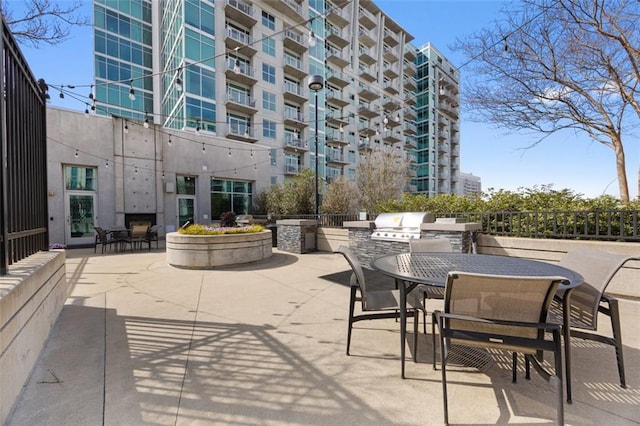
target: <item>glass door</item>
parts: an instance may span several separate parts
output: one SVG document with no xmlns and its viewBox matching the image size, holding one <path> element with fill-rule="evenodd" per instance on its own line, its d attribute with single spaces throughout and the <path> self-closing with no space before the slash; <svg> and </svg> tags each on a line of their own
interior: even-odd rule
<svg viewBox="0 0 640 426">
<path fill-rule="evenodd" d="M 178 196 L 177 201 L 177 213 L 178 211 L 177 223 L 179 227 L 183 226 L 188 222 L 191 224 L 195 223 L 196 212 L 195 211 L 195 197 Z"/>
<path fill-rule="evenodd" d="M 94 244 L 95 240 L 94 224 L 95 222 L 95 194 L 84 192 L 73 192 L 67 191 L 65 199 L 66 220 L 65 229 L 66 245 L 85 245 Z"/>
</svg>

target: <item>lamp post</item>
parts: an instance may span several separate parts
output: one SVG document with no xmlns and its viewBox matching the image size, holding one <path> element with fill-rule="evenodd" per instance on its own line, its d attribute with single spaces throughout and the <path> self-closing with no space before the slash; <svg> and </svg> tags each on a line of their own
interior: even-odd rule
<svg viewBox="0 0 640 426">
<path fill-rule="evenodd" d="M 315 192 L 314 213 L 317 221 L 319 219 L 319 163 L 318 140 L 318 91 L 324 88 L 324 81 L 322 76 L 314 75 L 309 78 L 308 85 L 309 89 L 315 92 L 315 157 Z"/>
</svg>

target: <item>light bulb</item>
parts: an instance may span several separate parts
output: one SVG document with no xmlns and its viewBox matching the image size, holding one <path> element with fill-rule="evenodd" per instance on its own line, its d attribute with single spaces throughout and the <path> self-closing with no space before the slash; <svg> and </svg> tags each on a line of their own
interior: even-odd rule
<svg viewBox="0 0 640 426">
<path fill-rule="evenodd" d="M 177 91 L 182 92 L 183 90 L 183 84 L 181 78 L 177 77 L 176 80 L 175 86 Z"/>
<path fill-rule="evenodd" d="M 236 59 L 233 70 L 235 74 L 240 74 L 241 72 L 240 60 Z"/>
<path fill-rule="evenodd" d="M 131 85 L 129 92 L 129 98 L 131 101 L 135 101 L 136 98 L 135 93 L 135 92 L 132 86 Z"/>
<path fill-rule="evenodd" d="M 314 47 L 316 44 L 316 40 L 315 35 L 312 29 L 311 31 L 310 29 L 308 42 L 310 47 Z"/>
</svg>

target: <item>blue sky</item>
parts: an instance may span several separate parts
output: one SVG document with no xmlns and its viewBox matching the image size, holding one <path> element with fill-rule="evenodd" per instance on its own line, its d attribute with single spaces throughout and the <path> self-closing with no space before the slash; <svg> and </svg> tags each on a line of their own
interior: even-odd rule
<svg viewBox="0 0 640 426">
<path fill-rule="evenodd" d="M 461 127 L 461 171 L 482 177 L 483 190 L 488 188 L 516 190 L 520 187 L 551 184 L 556 189 L 569 188 L 588 197 L 595 197 L 604 193 L 619 196 L 613 151 L 585 136 L 567 132 L 549 138 L 537 146 L 527 149 L 535 140 L 530 136 L 507 134 L 505 130 L 492 125 L 471 123 L 463 113 Z M 468 60 L 450 49 L 455 40 L 492 24 L 506 3 L 500 0 L 379 0 L 375 3 L 415 37 L 414 44 L 419 45 L 430 42 L 458 67 Z M 93 77 L 93 48 L 91 28 L 76 28 L 67 42 L 55 47 L 44 46 L 37 50 L 28 48 L 23 49 L 34 75 L 56 85 L 87 86 L 75 90 L 80 96 L 87 96 Z M 637 137 L 626 136 L 627 177 L 631 199 L 637 197 L 637 175 L 640 162 L 640 145 Z M 67 98 L 62 100 L 52 91 L 52 105 L 83 111 L 85 104 Z M 92 17 L 91 1 L 85 0 L 85 15 Z M 14 8 L 20 7 L 22 0 L 9 0 Z"/>
</svg>

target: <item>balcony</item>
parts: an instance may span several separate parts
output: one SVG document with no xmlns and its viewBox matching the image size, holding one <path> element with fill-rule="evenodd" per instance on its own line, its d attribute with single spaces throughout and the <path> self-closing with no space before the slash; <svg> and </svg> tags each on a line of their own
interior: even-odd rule
<svg viewBox="0 0 640 426">
<path fill-rule="evenodd" d="M 384 45 L 383 48 L 383 58 L 387 61 L 393 63 L 399 61 L 399 58 L 397 49 L 392 48 L 388 46 Z"/>
<path fill-rule="evenodd" d="M 325 158 L 327 163 L 338 164 L 349 164 L 349 161 L 347 161 L 342 151 L 337 149 L 328 149 Z"/>
<path fill-rule="evenodd" d="M 225 74 L 228 80 L 240 83 L 244 85 L 253 86 L 257 81 L 254 69 L 250 67 L 250 65 L 246 63 L 238 61 L 237 63 L 233 57 L 228 57 L 225 61 Z"/>
<path fill-rule="evenodd" d="M 339 28 L 343 28 L 349 24 L 350 20 L 349 14 L 338 5 L 329 3 L 327 8 L 326 20 Z M 337 0 L 337 2 L 346 4 L 348 4 L 340 1 L 342 0 Z"/>
<path fill-rule="evenodd" d="M 288 126 L 299 128 L 303 127 L 308 126 L 307 122 L 304 115 L 300 112 L 294 109 L 285 108 L 283 115 L 283 123 Z"/>
<path fill-rule="evenodd" d="M 416 88 L 417 90 L 417 85 L 416 81 L 414 77 L 405 75 L 403 78 L 403 88 L 411 92 L 415 92 Z"/>
<path fill-rule="evenodd" d="M 405 150 L 406 149 L 417 149 L 418 145 L 416 138 L 414 137 L 405 136 L 404 141 Z"/>
<path fill-rule="evenodd" d="M 395 95 L 399 94 L 399 91 L 396 83 L 392 81 L 388 81 L 388 82 L 383 83 L 383 87 L 384 91 L 390 94 Z"/>
<path fill-rule="evenodd" d="M 325 39 L 333 45 L 337 46 L 341 49 L 345 48 L 350 42 L 346 31 L 336 27 L 329 25 L 325 25 Z"/>
<path fill-rule="evenodd" d="M 407 121 L 405 121 L 403 125 L 403 130 L 405 134 L 412 134 L 412 135 L 417 133 L 417 129 L 415 124 Z"/>
<path fill-rule="evenodd" d="M 254 11 L 251 4 L 246 2 L 242 0 L 226 0 L 225 9 L 225 13 L 226 17 L 232 20 L 241 24 L 246 27 L 250 28 L 254 26 L 257 22 L 257 20 L 254 16 Z"/>
<path fill-rule="evenodd" d="M 283 46 L 288 49 L 296 53 L 301 55 L 307 51 L 307 44 L 304 36 L 300 33 L 296 31 L 289 29 L 285 29 L 283 35 Z"/>
<path fill-rule="evenodd" d="M 371 66 L 367 66 L 361 63 L 359 66 L 359 77 L 364 80 L 371 82 L 373 82 L 377 81 L 377 75 L 376 71 L 373 70 Z"/>
<path fill-rule="evenodd" d="M 349 77 L 340 71 L 336 70 L 327 71 L 326 76 L 327 82 L 339 87 L 343 88 L 349 85 L 350 81 Z"/>
<path fill-rule="evenodd" d="M 249 93 L 229 89 L 227 90 L 226 105 L 227 110 L 235 111 L 250 115 L 256 113 L 257 109 L 254 100 Z"/>
<path fill-rule="evenodd" d="M 372 136 L 376 134 L 376 130 L 373 125 L 369 122 L 362 122 L 358 124 L 358 131 L 360 135 L 364 137 L 368 137 Z"/>
<path fill-rule="evenodd" d="M 325 92 L 326 100 L 329 103 L 340 108 L 342 108 L 350 103 L 350 102 L 345 96 L 342 91 L 329 88 L 327 88 Z"/>
<path fill-rule="evenodd" d="M 403 110 L 405 119 L 411 120 L 415 120 L 417 117 L 417 115 L 414 109 L 409 107 L 408 107 Z"/>
<path fill-rule="evenodd" d="M 377 61 L 375 52 L 371 48 L 363 46 L 361 46 L 358 51 L 360 62 L 370 66 L 376 65 L 378 61 Z"/>
<path fill-rule="evenodd" d="M 326 133 L 325 144 L 332 146 L 344 146 L 349 144 L 347 138 L 346 133 L 343 129 L 343 132 L 336 128 L 326 127 Z"/>
<path fill-rule="evenodd" d="M 308 151 L 309 147 L 308 148 L 308 143 L 298 137 L 291 134 L 285 134 L 283 141 L 283 145 L 284 149 L 291 150 L 296 152 L 301 151 Z"/>
<path fill-rule="evenodd" d="M 359 103 L 357 112 L 359 116 L 369 119 L 372 119 L 378 116 L 379 116 L 379 112 L 376 107 L 372 104 L 368 103 Z"/>
<path fill-rule="evenodd" d="M 417 66 L 412 62 L 404 59 L 403 64 L 403 70 L 405 75 L 414 76 L 417 72 Z"/>
<path fill-rule="evenodd" d="M 335 48 L 325 48 L 326 61 L 336 66 L 341 69 L 349 65 L 350 61 L 348 57 L 344 54 L 342 50 Z"/>
<path fill-rule="evenodd" d="M 365 26 L 366 28 L 371 29 L 377 27 L 377 20 L 374 14 L 368 10 L 367 10 L 362 7 L 360 7 L 358 11 L 358 19 L 359 23 Z"/>
<path fill-rule="evenodd" d="M 392 97 L 385 95 L 383 95 L 382 100 L 382 105 L 385 110 L 388 111 L 394 110 L 398 108 L 398 105 L 396 101 Z"/>
<path fill-rule="evenodd" d="M 297 164 L 285 164 L 284 170 L 284 174 L 287 175 L 297 175 L 300 171 L 301 167 Z"/>
<path fill-rule="evenodd" d="M 358 42 L 368 47 L 372 47 L 376 45 L 377 43 L 374 33 L 372 31 L 362 27 L 361 26 L 358 30 Z"/>
<path fill-rule="evenodd" d="M 227 26 L 225 29 L 225 47 L 230 51 L 238 49 L 238 52 L 246 56 L 252 56 L 257 53 L 257 49 L 252 45 L 253 41 L 252 37 L 248 34 L 233 27 Z"/>
<path fill-rule="evenodd" d="M 283 97 L 287 100 L 302 104 L 308 101 L 307 91 L 299 84 L 294 83 L 285 81 L 283 88 Z"/>
<path fill-rule="evenodd" d="M 413 105 L 416 103 L 416 99 L 414 94 L 410 92 L 404 92 L 404 97 L 403 95 L 404 101 L 405 103 L 409 105 Z"/>
<path fill-rule="evenodd" d="M 384 76 L 390 79 L 394 79 L 398 77 L 399 75 L 399 71 L 398 67 L 394 64 L 388 63 L 389 64 L 385 64 L 383 68 L 383 72 Z"/>
<path fill-rule="evenodd" d="M 399 39 L 398 35 L 386 27 L 384 30 L 383 37 L 383 41 L 390 46 L 393 47 L 397 46 L 399 43 Z"/>
<path fill-rule="evenodd" d="M 281 12 L 290 19 L 296 24 L 305 24 L 308 18 L 308 16 L 302 5 L 298 1 L 294 0 L 272 0 L 271 5 Z"/>
<path fill-rule="evenodd" d="M 285 54 L 283 58 L 283 69 L 284 73 L 294 77 L 297 79 L 304 79 L 308 74 L 305 64 L 303 61 L 290 55 Z"/>
<path fill-rule="evenodd" d="M 258 139 L 253 128 L 247 124 L 243 123 L 230 123 L 225 126 L 224 134 L 227 138 L 242 141 L 255 143 Z"/>
<path fill-rule="evenodd" d="M 339 126 L 345 126 L 349 124 L 348 117 L 344 116 L 342 110 L 335 110 L 333 111 L 328 111 L 325 115 L 325 123 L 330 125 Z"/>
<path fill-rule="evenodd" d="M 404 50 L 403 48 L 404 54 L 404 58 L 411 62 L 414 62 L 417 57 L 417 51 L 416 47 L 408 43 L 404 45 Z"/>
<path fill-rule="evenodd" d="M 377 99 L 381 96 L 379 92 L 374 88 L 368 85 L 360 84 L 359 83 L 358 89 L 358 93 L 359 97 L 366 100 L 370 102 Z"/>
<path fill-rule="evenodd" d="M 398 133 L 392 130 L 385 130 L 382 135 L 382 141 L 387 144 L 392 145 L 401 141 L 401 135 Z"/>
</svg>

